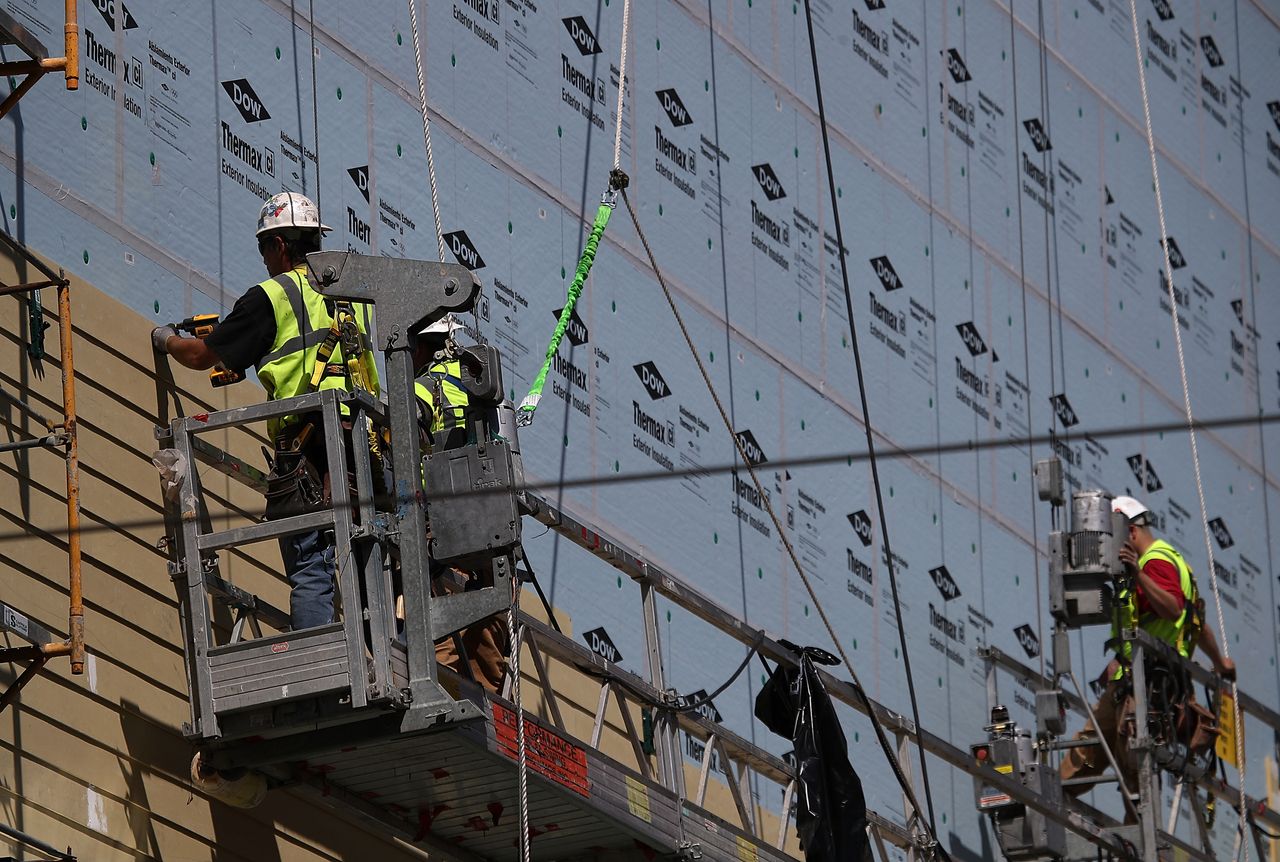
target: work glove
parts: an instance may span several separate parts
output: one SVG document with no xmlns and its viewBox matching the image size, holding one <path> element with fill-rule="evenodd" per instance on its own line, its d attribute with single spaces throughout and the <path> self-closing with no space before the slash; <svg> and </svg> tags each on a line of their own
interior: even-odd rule
<svg viewBox="0 0 1280 862">
<path fill-rule="evenodd" d="M 169 338 L 179 335 L 174 326 L 170 325 L 162 325 L 154 328 L 151 333 L 151 339 L 154 350 L 159 353 L 167 353 L 167 342 Z"/>
</svg>

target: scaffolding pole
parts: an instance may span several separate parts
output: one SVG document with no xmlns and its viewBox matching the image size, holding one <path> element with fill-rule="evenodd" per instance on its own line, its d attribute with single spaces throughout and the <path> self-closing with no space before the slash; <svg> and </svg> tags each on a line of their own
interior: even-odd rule
<svg viewBox="0 0 1280 862">
<path fill-rule="evenodd" d="M 0 295 L 27 293 L 51 286 L 57 289 L 61 373 L 62 417 L 60 422 L 47 421 L 22 400 L 11 396 L 5 397 L 44 424 L 49 434 L 0 445 L 0 453 L 41 447 L 61 448 L 65 462 L 66 488 L 68 575 L 68 610 L 67 639 L 60 640 L 17 610 L 4 605 L 4 619 L 0 621 L 0 628 L 14 633 L 28 641 L 30 646 L 0 650 L 0 661 L 32 661 L 0 697 L 0 711 L 15 701 L 19 692 L 43 668 L 51 657 L 69 655 L 72 675 L 83 674 L 86 658 L 84 639 L 84 616 L 81 565 L 78 440 L 73 353 L 73 336 L 70 283 L 62 270 L 54 271 L 22 244 L 1 230 L 0 245 L 5 246 L 14 259 L 20 259 L 44 275 L 44 280 L 11 285 L 0 283 Z M 74 10 L 74 0 L 69 0 L 68 7 Z"/>
</svg>

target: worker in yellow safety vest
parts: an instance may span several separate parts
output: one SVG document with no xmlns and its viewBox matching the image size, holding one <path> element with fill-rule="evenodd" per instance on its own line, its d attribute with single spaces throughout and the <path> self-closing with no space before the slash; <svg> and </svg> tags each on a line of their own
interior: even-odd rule
<svg viewBox="0 0 1280 862">
<path fill-rule="evenodd" d="M 467 442 L 466 411 L 469 401 L 459 360 L 443 354 L 450 336 L 463 328 L 454 316 L 448 316 L 428 326 L 418 334 L 414 356 L 419 419 L 427 451 L 456 447 Z M 490 692 L 499 693 L 502 684 L 509 650 L 508 632 L 501 615 L 493 615 L 474 624 L 436 644 L 437 662 L 465 676 L 469 675 Z M 432 595 L 446 595 L 462 589 L 455 582 L 460 578 L 468 578 L 470 573 L 443 570 L 433 572 Z M 458 640 L 462 644 L 463 654 L 458 651 Z"/>
<path fill-rule="evenodd" d="M 231 313 L 204 339 L 180 337 L 172 326 L 160 326 L 152 331 L 153 347 L 186 367 L 202 371 L 220 364 L 239 372 L 253 365 L 270 401 L 325 389 L 364 389 L 376 396 L 379 390 L 378 375 L 368 340 L 368 306 L 332 302 L 315 290 L 306 262 L 306 254 L 320 250 L 322 235 L 331 228 L 321 223 L 316 203 L 296 192 L 283 192 L 270 198 L 261 208 L 257 224 L 257 246 L 269 277 L 248 289 L 236 302 Z M 314 416 L 284 416 L 268 421 L 268 432 L 276 448 L 267 497 L 267 518 L 277 518 L 316 510 L 329 503 L 329 472 L 320 421 Z M 281 553 L 290 586 L 291 625 L 294 631 L 334 621 L 334 540 L 332 530 L 316 530 L 280 538 Z"/>
<path fill-rule="evenodd" d="M 1133 644 L 1120 638 L 1121 630 L 1139 628 L 1176 649 L 1185 658 L 1190 659 L 1199 645 L 1210 659 L 1216 672 L 1233 680 L 1236 665 L 1222 653 L 1212 630 L 1203 617 L 1204 607 L 1190 566 L 1173 546 L 1153 535 L 1151 510 L 1133 497 L 1121 496 L 1113 500 L 1113 509 L 1128 519 L 1128 539 L 1119 554 L 1129 573 L 1128 584 L 1115 598 L 1112 640 L 1118 647 L 1104 674 L 1105 688 L 1094 710 L 1098 726 L 1089 723 L 1076 738 L 1101 735 L 1115 754 L 1126 784 L 1133 789 L 1136 777 L 1122 734 L 1123 702 L 1130 689 L 1129 670 Z M 1071 747 L 1061 763 L 1060 775 L 1064 780 L 1098 776 L 1109 764 L 1099 744 Z M 1076 796 L 1092 788 L 1090 784 L 1066 785 L 1065 792 Z"/>
</svg>

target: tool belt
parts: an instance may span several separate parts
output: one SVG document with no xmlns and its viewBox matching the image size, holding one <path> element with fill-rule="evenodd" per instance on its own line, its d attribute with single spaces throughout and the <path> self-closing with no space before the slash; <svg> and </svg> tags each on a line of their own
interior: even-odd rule
<svg viewBox="0 0 1280 862">
<path fill-rule="evenodd" d="M 1186 761 L 1207 757 L 1214 747 L 1220 731 L 1216 715 L 1209 709 L 1197 702 L 1190 679 L 1180 668 L 1171 668 L 1158 660 L 1150 659 L 1145 666 L 1148 686 L 1149 730 L 1156 738 L 1157 744 L 1182 743 L 1187 749 Z M 1136 704 L 1131 675 L 1126 674 L 1123 684 L 1117 688 L 1119 724 L 1122 740 L 1136 735 Z M 1170 686 L 1167 680 L 1174 680 L 1174 685 Z"/>
<path fill-rule="evenodd" d="M 272 520 L 315 512 L 327 507 L 331 501 L 328 471 L 324 456 L 324 447 L 318 431 L 320 426 L 319 420 L 305 419 L 284 429 L 275 439 L 267 488 L 265 518 Z"/>
</svg>

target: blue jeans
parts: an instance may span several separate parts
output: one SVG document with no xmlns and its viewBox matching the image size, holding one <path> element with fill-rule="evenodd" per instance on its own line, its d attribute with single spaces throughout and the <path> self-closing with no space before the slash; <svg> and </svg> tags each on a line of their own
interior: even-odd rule
<svg viewBox="0 0 1280 862">
<path fill-rule="evenodd" d="M 317 530 L 281 537 L 279 541 L 285 571 L 291 587 L 290 600 L 291 627 L 295 631 L 334 622 L 334 591 L 335 557 L 334 538 L 331 530 Z"/>
</svg>

